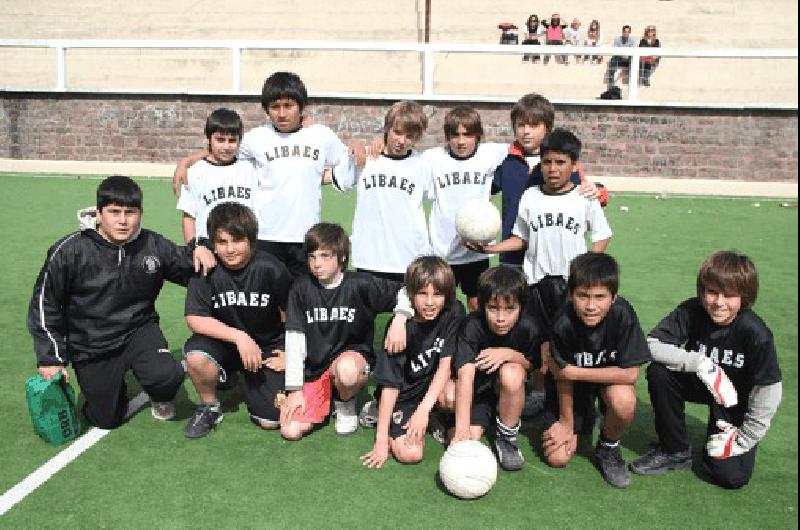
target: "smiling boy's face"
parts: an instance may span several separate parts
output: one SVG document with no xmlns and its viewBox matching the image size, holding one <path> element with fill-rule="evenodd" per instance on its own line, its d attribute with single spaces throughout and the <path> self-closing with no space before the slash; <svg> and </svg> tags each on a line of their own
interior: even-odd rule
<svg viewBox="0 0 800 530">
<path fill-rule="evenodd" d="M 574 310 L 579 319 L 588 327 L 595 327 L 606 317 L 612 306 L 616 298 L 606 286 L 601 285 L 589 286 L 591 287 L 583 286 L 576 287 L 574 291 L 570 293 L 569 297 L 572 302 Z"/>
</svg>

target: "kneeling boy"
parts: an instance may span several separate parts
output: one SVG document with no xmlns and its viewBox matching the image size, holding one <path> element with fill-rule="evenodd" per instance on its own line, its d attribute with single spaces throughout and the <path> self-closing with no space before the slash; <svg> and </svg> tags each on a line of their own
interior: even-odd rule
<svg viewBox="0 0 800 530">
<path fill-rule="evenodd" d="M 206 277 L 197 276 L 191 279 L 188 286 L 185 311 L 187 324 L 194 333 L 185 344 L 184 353 L 189 374 L 201 400 L 186 426 L 185 435 L 189 438 L 199 438 L 209 433 L 224 417 L 215 393 L 217 383 L 227 381 L 234 372 L 243 371 L 244 399 L 253 422 L 264 429 L 278 429 L 279 411 L 275 403 L 277 394 L 282 391 L 284 382 L 282 354 L 284 335 L 280 309 L 286 307 L 291 275 L 284 265 L 274 257 L 256 248 L 258 225 L 255 215 L 247 206 L 232 202 L 216 205 L 208 215 L 208 229 L 220 266 Z"/>
<path fill-rule="evenodd" d="M 634 386 L 638 378 L 640 366 L 651 358 L 635 312 L 628 302 L 617 294 L 619 285 L 619 270 L 616 261 L 609 255 L 591 252 L 577 257 L 572 261 L 567 285 L 569 300 L 554 322 L 552 332 L 551 356 L 547 362 L 551 374 L 548 378 L 542 440 L 546 462 L 552 467 L 564 467 L 571 459 L 577 447 L 577 433 L 591 432 L 594 415 L 594 400 L 599 396 L 604 414 L 602 429 L 594 452 L 594 460 L 606 482 L 617 487 L 627 487 L 631 481 L 619 448 L 620 438 L 634 418 L 637 398 Z"/>
<path fill-rule="evenodd" d="M 368 273 L 347 271 L 351 242 L 342 226 L 330 223 L 317 223 L 306 233 L 304 244 L 310 274 L 298 277 L 291 288 L 286 317 L 286 401 L 281 410 L 281 433 L 288 440 L 299 440 L 317 424 L 324 422 L 330 412 L 332 386 L 339 398 L 335 400 L 337 434 L 352 434 L 357 428 L 356 395 L 367 383 L 370 360 L 374 359 L 373 347 L 374 319 L 378 313 L 391 311 L 403 283 L 372 276 Z M 410 307 L 405 303 L 405 316 L 411 317 Z"/>
<path fill-rule="evenodd" d="M 702 457 L 705 470 L 715 484 L 728 489 L 740 488 L 748 483 L 753 472 L 758 443 L 765 436 L 782 397 L 781 375 L 771 331 L 752 309 L 759 288 L 756 267 L 748 257 L 731 251 L 722 251 L 712 255 L 701 266 L 697 279 L 697 296 L 683 302 L 660 322 L 650 334 L 648 340 L 654 361 L 647 369 L 648 388 L 654 411 L 659 445 L 630 465 L 634 473 L 648 475 L 689 468 L 693 462 L 685 423 L 684 406 L 687 401 L 709 405 L 708 440 Z"/>
<path fill-rule="evenodd" d="M 524 275 L 516 268 L 501 266 L 486 270 L 478 279 L 478 310 L 467 316 L 459 334 L 453 369 L 457 376 L 456 385 L 455 426 L 451 443 L 463 440 L 479 440 L 485 430 L 494 424 L 496 428 L 495 445 L 501 467 L 507 470 L 520 470 L 525 463 L 518 444 L 518 434 L 524 401 L 527 372 L 541 365 L 540 351 L 543 335 L 539 325 L 531 315 L 524 312 L 528 291 Z"/>
</svg>

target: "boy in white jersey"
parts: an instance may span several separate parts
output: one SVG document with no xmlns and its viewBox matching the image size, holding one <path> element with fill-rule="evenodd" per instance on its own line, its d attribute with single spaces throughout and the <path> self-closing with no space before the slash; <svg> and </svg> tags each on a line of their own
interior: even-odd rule
<svg viewBox="0 0 800 530">
<path fill-rule="evenodd" d="M 350 180 L 354 165 L 347 148 L 328 127 L 318 124 L 301 127 L 302 112 L 308 101 L 306 87 L 296 74 L 288 72 L 276 72 L 265 80 L 262 91 L 261 104 L 272 123 L 252 129 L 245 134 L 239 147 L 239 158 L 253 162 L 255 166 L 259 185 L 254 204 L 259 223 L 259 247 L 279 258 L 295 277 L 307 271 L 306 258 L 302 249 L 303 238 L 308 229 L 320 220 L 321 184 L 328 182 L 323 177 L 326 165 L 332 168 L 332 178 Z M 181 160 L 181 165 L 187 166 L 197 159 L 197 155 Z M 180 179 L 180 170 L 175 173 Z"/>
<path fill-rule="evenodd" d="M 422 202 L 429 192 L 430 174 L 429 166 L 418 153 L 412 150 L 414 143 L 420 139 L 427 126 L 427 119 L 420 104 L 412 101 L 400 101 L 391 106 L 385 118 L 384 133 L 384 148 L 379 158 L 369 160 L 352 180 L 347 181 L 334 174 L 334 185 L 343 190 L 353 186 L 357 186 L 357 198 L 352 231 L 352 263 L 357 270 L 401 282 L 407 267 L 415 257 L 429 252 L 429 240 Z"/>
<path fill-rule="evenodd" d="M 235 111 L 221 108 L 212 112 L 207 118 L 204 131 L 205 135 L 208 140 L 208 155 L 190 167 L 187 172 L 188 186 L 182 186 L 176 209 L 183 211 L 182 226 L 184 239 L 187 243 L 193 239 L 200 241 L 209 239 L 206 226 L 209 213 L 216 205 L 225 202 L 235 202 L 253 208 L 253 197 L 257 187 L 256 177 L 253 165 L 236 157 L 243 131 L 242 119 Z"/>
<path fill-rule="evenodd" d="M 483 132 L 480 115 L 471 107 L 462 105 L 454 108 L 444 116 L 444 129 L 447 146 L 430 149 L 424 152 L 423 157 L 431 167 L 432 175 L 430 191 L 434 201 L 430 217 L 430 236 L 433 253 L 443 257 L 452 267 L 456 281 L 467 298 L 468 311 L 477 310 L 477 280 L 481 273 L 489 267 L 489 259 L 484 255 L 464 247 L 455 229 L 455 217 L 460 206 L 470 200 L 478 198 L 490 200 L 492 180 L 495 171 L 508 154 L 508 144 L 480 143 Z"/>
<path fill-rule="evenodd" d="M 549 330 L 555 317 L 567 300 L 566 281 L 569 275 L 570 262 L 577 256 L 587 251 L 585 233 L 591 231 L 592 251 L 603 252 L 609 243 L 612 233 L 599 202 L 582 196 L 577 185 L 569 180 L 580 156 L 581 142 L 572 132 L 557 128 L 544 139 L 540 148 L 542 169 L 545 181 L 543 185 L 531 187 L 524 192 L 520 201 L 518 214 L 511 237 L 495 245 L 468 245 L 488 253 L 525 250 L 523 269 L 531 289 L 531 311 L 539 318 L 545 329 Z"/>
</svg>

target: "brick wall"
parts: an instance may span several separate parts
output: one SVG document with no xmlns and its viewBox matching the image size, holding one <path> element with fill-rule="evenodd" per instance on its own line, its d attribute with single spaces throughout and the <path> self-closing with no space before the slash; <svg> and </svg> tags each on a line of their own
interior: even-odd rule
<svg viewBox="0 0 800 530">
<path fill-rule="evenodd" d="M 798 119 L 795 110 L 718 110 L 710 109 L 559 106 L 555 124 L 573 130 L 584 142 L 584 163 L 590 175 L 693 178 L 797 182 L 798 152 Z M 0 96 L 0 158 L 56 160 L 90 160 L 146 162 L 170 162 L 205 144 L 202 132 L 206 115 L 215 108 L 224 106 L 241 112 L 246 128 L 261 124 L 265 118 L 256 97 L 125 96 L 115 95 L 64 95 L 4 92 Z M 388 101 L 314 100 L 307 110 L 315 122 L 328 125 L 346 141 L 355 138 L 369 140 L 380 134 Z M 513 136 L 508 115 L 510 105 L 478 104 L 487 140 L 508 142 Z M 430 119 L 429 132 L 419 146 L 428 147 L 443 141 L 442 126 L 444 115 L 452 104 L 434 104 L 425 106 Z"/>
</svg>

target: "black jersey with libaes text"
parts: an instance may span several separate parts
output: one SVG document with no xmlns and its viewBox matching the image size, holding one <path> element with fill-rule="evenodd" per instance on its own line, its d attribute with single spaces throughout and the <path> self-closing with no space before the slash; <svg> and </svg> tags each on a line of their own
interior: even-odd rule
<svg viewBox="0 0 800 530">
<path fill-rule="evenodd" d="M 701 353 L 723 368 L 739 394 L 739 402 L 743 405 L 754 385 L 768 385 L 781 381 L 781 374 L 778 364 L 772 333 L 760 317 L 748 308 L 743 308 L 732 323 L 727 326 L 718 326 L 711 319 L 698 298 L 694 297 L 683 302 L 660 322 L 648 335 L 663 342 Z"/>
<path fill-rule="evenodd" d="M 443 309 L 442 313 L 433 321 L 425 322 L 414 320 L 409 321 L 406 326 L 406 349 L 402 352 L 390 355 L 385 351 L 378 352 L 376 361 L 375 378 L 377 386 L 395 388 L 399 389 L 398 401 L 420 401 L 427 391 L 442 358 L 450 357 L 455 353 L 457 335 L 461 321 L 465 315 L 465 311 L 460 301 L 456 300 L 448 307 Z"/>
<path fill-rule="evenodd" d="M 541 345 L 545 336 L 540 324 L 529 314 L 522 312 L 516 325 L 505 335 L 497 335 L 490 331 L 484 317 L 480 312 L 476 311 L 468 315 L 464 320 L 460 329 L 457 342 L 457 350 L 453 360 L 453 373 L 456 377 L 458 370 L 467 363 L 473 363 L 483 349 L 498 347 L 506 347 L 517 351 L 524 355 L 535 369 L 541 367 Z M 492 391 L 497 371 L 489 374 L 476 368 L 474 387 L 474 395 Z"/>
<path fill-rule="evenodd" d="M 287 307 L 288 293 L 292 278 L 285 266 L 275 258 L 261 251 L 256 250 L 250 262 L 241 270 L 228 270 L 220 263 L 205 277 L 197 275 L 189 281 L 185 304 L 185 315 L 191 315 L 213 317 L 227 325 L 244 331 L 261 347 L 283 347 L 284 326 L 281 320 L 280 308 Z"/>
<path fill-rule="evenodd" d="M 625 368 L 642 365 L 651 359 L 648 346 L 634 309 L 624 298 L 618 295 L 605 318 L 595 327 L 587 327 L 575 312 L 573 304 L 570 300 L 558 315 L 553 325 L 551 348 L 552 357 L 558 366 L 563 368 L 569 364 L 584 368 L 593 368 L 616 367 Z"/>
<path fill-rule="evenodd" d="M 375 277 L 367 273 L 346 271 L 339 286 L 327 289 L 310 275 L 304 275 L 296 279 L 290 291 L 286 318 L 286 329 L 305 333 L 307 356 L 305 360 L 304 376 L 306 381 L 317 379 L 341 352 L 354 351 L 361 353 L 370 364 L 374 364 L 373 342 L 375 317 L 379 313 L 392 311 L 396 304 L 397 292 L 403 287 L 402 283 Z"/>
</svg>

